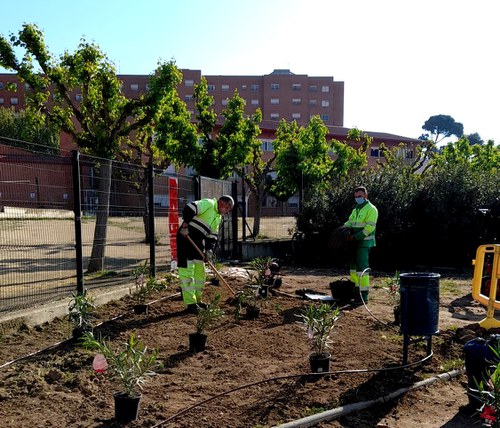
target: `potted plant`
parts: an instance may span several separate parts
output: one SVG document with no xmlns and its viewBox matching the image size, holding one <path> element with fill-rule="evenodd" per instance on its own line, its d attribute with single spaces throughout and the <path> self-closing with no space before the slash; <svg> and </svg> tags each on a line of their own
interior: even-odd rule
<svg viewBox="0 0 500 428">
<path fill-rule="evenodd" d="M 384 289 L 388 292 L 389 296 L 389 301 L 393 308 L 394 318 L 394 325 L 400 325 L 401 305 L 400 306 L 401 301 L 400 292 L 400 283 L 399 272 L 396 271 L 394 277 L 390 278 L 386 278 L 384 281 Z"/>
<path fill-rule="evenodd" d="M 269 286 L 272 285 L 272 273 L 270 267 L 272 261 L 272 257 L 258 257 L 251 260 L 250 263 L 251 270 L 246 270 L 252 285 L 257 285 L 259 294 L 263 297 L 268 297 L 268 292 Z"/>
<path fill-rule="evenodd" d="M 318 304 L 311 304 L 299 315 L 301 322 L 306 328 L 308 340 L 310 345 L 311 351 L 309 358 L 312 373 L 321 373 L 329 371 L 329 367 L 331 355 L 329 351 L 332 342 L 331 337 L 333 333 L 334 326 L 339 317 L 340 308 L 325 303 Z"/>
<path fill-rule="evenodd" d="M 148 312 L 149 306 L 146 302 L 153 292 L 157 290 L 162 284 L 158 283 L 154 277 L 146 277 L 149 271 L 147 259 L 142 265 L 136 267 L 132 272 L 135 279 L 137 302 L 134 306 L 134 313 L 139 314 L 147 314 Z"/>
<path fill-rule="evenodd" d="M 248 319 L 257 319 L 260 315 L 262 305 L 267 301 L 267 296 L 263 297 L 261 293 L 258 285 L 247 285 L 245 288 L 237 293 L 236 307 L 235 310 L 235 319 L 238 321 L 241 315 L 242 308 L 246 307 L 246 315 Z"/>
<path fill-rule="evenodd" d="M 93 365 L 96 372 L 104 372 L 109 373 L 111 377 L 119 380 L 122 386 L 121 390 L 113 394 L 115 405 L 115 419 L 120 422 L 128 422 L 137 419 L 138 415 L 140 400 L 142 396 L 141 392 L 143 385 L 155 375 L 155 371 L 163 365 L 158 360 L 158 351 L 154 349 L 150 350 L 132 334 L 122 350 L 114 350 L 106 340 L 96 340 L 92 334 L 86 333 L 83 339 L 83 345 L 86 349 L 93 350 L 98 352 L 94 358 Z"/>
<path fill-rule="evenodd" d="M 216 293 L 213 299 L 203 307 L 199 305 L 197 314 L 195 327 L 196 331 L 189 334 L 189 346 L 190 352 L 202 352 L 205 348 L 207 337 L 205 333 L 205 330 L 213 325 L 224 316 L 223 310 L 219 307 L 221 299 L 221 293 Z"/>
<path fill-rule="evenodd" d="M 72 294 L 72 298 L 69 303 L 67 319 L 73 324 L 72 336 L 75 341 L 81 338 L 85 332 L 92 332 L 93 328 L 93 313 L 95 308 L 94 297 L 85 290 L 82 292 Z"/>
</svg>

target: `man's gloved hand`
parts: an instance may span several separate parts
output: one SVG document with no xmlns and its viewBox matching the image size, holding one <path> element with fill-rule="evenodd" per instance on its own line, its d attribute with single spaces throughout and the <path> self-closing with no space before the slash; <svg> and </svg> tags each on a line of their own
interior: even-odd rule
<svg viewBox="0 0 500 428">
<path fill-rule="evenodd" d="M 205 252 L 205 256 L 204 260 L 205 262 L 209 262 L 213 264 L 215 261 L 215 256 L 212 250 L 209 250 Z"/>
<path fill-rule="evenodd" d="M 187 223 L 185 227 L 181 226 L 180 230 L 180 234 L 185 237 L 187 237 L 189 234 L 188 227 Z"/>
</svg>

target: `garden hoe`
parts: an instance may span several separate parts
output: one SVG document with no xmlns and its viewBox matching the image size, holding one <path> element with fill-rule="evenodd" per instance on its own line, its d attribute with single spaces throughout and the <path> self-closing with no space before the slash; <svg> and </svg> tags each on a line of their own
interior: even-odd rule
<svg viewBox="0 0 500 428">
<path fill-rule="evenodd" d="M 231 292 L 234 297 L 236 297 L 236 293 L 235 292 L 229 285 L 222 276 L 211 261 L 207 260 L 206 262 L 215 274 L 219 279 Z M 197 251 L 199 253 L 203 260 L 205 259 L 205 255 L 192 239 L 188 234 L 186 237 L 193 246 Z"/>
</svg>

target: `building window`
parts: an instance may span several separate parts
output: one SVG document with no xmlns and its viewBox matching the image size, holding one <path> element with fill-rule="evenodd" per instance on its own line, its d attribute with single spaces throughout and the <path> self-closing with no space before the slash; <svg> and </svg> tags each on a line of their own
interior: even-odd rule
<svg viewBox="0 0 500 428">
<path fill-rule="evenodd" d="M 274 208 L 279 207 L 279 202 L 275 197 L 268 195 L 267 195 L 263 198 L 262 203 L 262 207 L 267 208 Z"/>
<path fill-rule="evenodd" d="M 261 148 L 262 151 L 267 152 L 272 152 L 273 150 L 272 142 L 270 141 L 262 141 Z"/>
<path fill-rule="evenodd" d="M 313 99 L 309 100 L 309 106 L 317 106 L 317 101 L 316 99 Z"/>
<path fill-rule="evenodd" d="M 3 89 L 3 82 L 0 82 L 0 89 Z"/>
<path fill-rule="evenodd" d="M 405 157 L 407 159 L 413 159 L 414 157 L 414 151 L 412 150 L 406 150 Z"/>
<path fill-rule="evenodd" d="M 278 105 L 279 103 L 279 99 L 277 98 L 271 98 L 270 101 L 271 105 Z"/>
<path fill-rule="evenodd" d="M 271 86 L 271 90 L 274 91 L 278 91 L 279 89 L 279 84 L 275 83 L 272 83 Z"/>
<path fill-rule="evenodd" d="M 0 104 L 4 104 L 4 98 L 0 98 Z"/>
<path fill-rule="evenodd" d="M 11 105 L 17 105 L 18 103 L 18 98 L 16 97 L 12 97 L 10 100 Z"/>
<path fill-rule="evenodd" d="M 75 99 L 77 102 L 81 102 L 83 99 L 83 98 L 82 94 L 77 94 L 75 95 Z"/>
<path fill-rule="evenodd" d="M 30 199 L 35 199 L 36 197 L 36 193 L 34 192 L 30 192 L 29 195 Z"/>
<path fill-rule="evenodd" d="M 257 99 L 252 99 L 251 101 L 251 105 L 254 106 L 258 106 L 259 104 L 259 100 Z"/>
<path fill-rule="evenodd" d="M 221 102 L 222 106 L 227 106 L 228 102 L 228 99 L 223 99 Z"/>
<path fill-rule="evenodd" d="M 301 103 L 301 99 L 299 98 L 296 98 L 292 99 L 292 104 L 295 105 L 300 105 Z"/>
<path fill-rule="evenodd" d="M 300 91 L 301 89 L 301 84 L 292 84 L 292 90 L 295 91 Z"/>
<path fill-rule="evenodd" d="M 136 83 L 132 83 L 131 85 L 130 83 L 130 89 L 133 91 L 138 91 L 139 87 L 140 86 Z"/>
<path fill-rule="evenodd" d="M 325 114 L 321 115 L 321 119 L 325 122 L 328 122 L 329 120 L 329 116 L 328 114 Z"/>
<path fill-rule="evenodd" d="M 329 86 L 322 86 L 322 92 L 324 93 L 328 93 L 330 90 Z"/>
<path fill-rule="evenodd" d="M 69 197 L 68 193 L 63 193 L 62 198 L 63 196 L 63 200 L 68 200 L 69 198 Z"/>
<path fill-rule="evenodd" d="M 149 85 L 150 84 L 146 84 L 145 87 L 146 91 L 149 92 L 149 88 L 150 90 Z"/>
<path fill-rule="evenodd" d="M 378 148 L 371 148 L 370 151 L 370 155 L 371 157 L 380 158 L 381 156 L 380 149 Z"/>
<path fill-rule="evenodd" d="M 293 208 L 298 208 L 299 204 L 299 197 L 297 196 L 293 196 L 288 199 L 288 207 Z"/>
<path fill-rule="evenodd" d="M 247 89 L 247 85 L 242 85 L 241 88 L 242 90 L 246 90 Z"/>
<path fill-rule="evenodd" d="M 329 107 L 329 101 L 327 100 L 322 100 L 321 105 L 323 107 Z"/>
<path fill-rule="evenodd" d="M 292 113 L 292 119 L 300 119 L 301 115 L 300 113 Z"/>
<path fill-rule="evenodd" d="M 251 91 L 254 91 L 255 92 L 260 90 L 260 85 L 256 84 L 252 84 L 251 87 Z"/>
<path fill-rule="evenodd" d="M 221 90 L 224 91 L 229 91 L 229 85 L 227 84 L 222 84 L 221 86 Z"/>
<path fill-rule="evenodd" d="M 208 92 L 214 92 L 216 90 L 216 86 L 212 84 L 208 84 L 210 85 L 207 85 L 207 88 Z"/>
<path fill-rule="evenodd" d="M 317 92 L 317 90 L 318 90 L 316 85 L 310 85 L 309 88 L 309 92 Z"/>
<path fill-rule="evenodd" d="M 271 120 L 275 120 L 279 119 L 279 113 L 272 113 L 270 114 L 270 118 Z"/>
<path fill-rule="evenodd" d="M 185 101 L 193 101 L 194 98 L 193 95 L 185 95 Z"/>
<path fill-rule="evenodd" d="M 189 80 L 185 80 L 185 86 L 188 87 L 193 87 L 194 85 L 194 81 L 190 79 Z"/>
</svg>

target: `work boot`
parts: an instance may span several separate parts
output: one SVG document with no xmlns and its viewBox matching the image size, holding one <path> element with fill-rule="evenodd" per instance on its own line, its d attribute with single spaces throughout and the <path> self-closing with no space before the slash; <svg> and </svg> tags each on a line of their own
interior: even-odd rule
<svg viewBox="0 0 500 428">
<path fill-rule="evenodd" d="M 188 304 L 185 310 L 185 312 L 189 313 L 190 314 L 197 314 L 198 310 L 197 305 L 195 304 Z"/>
<path fill-rule="evenodd" d="M 362 305 L 363 302 L 360 294 L 360 290 L 359 287 L 354 287 L 352 295 L 353 296 L 352 299 L 351 305 L 355 307 Z"/>
</svg>

